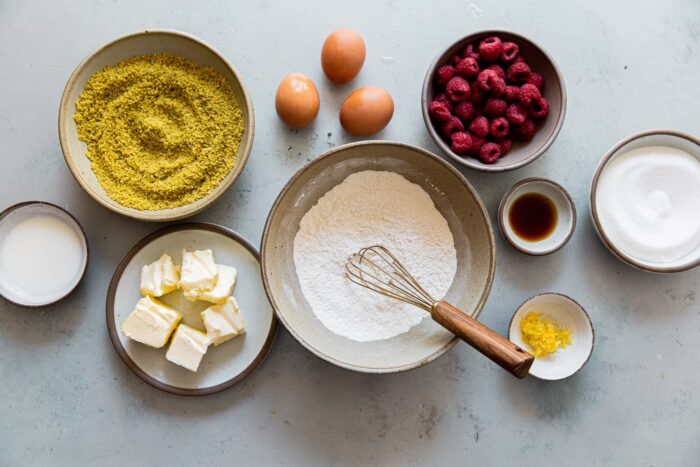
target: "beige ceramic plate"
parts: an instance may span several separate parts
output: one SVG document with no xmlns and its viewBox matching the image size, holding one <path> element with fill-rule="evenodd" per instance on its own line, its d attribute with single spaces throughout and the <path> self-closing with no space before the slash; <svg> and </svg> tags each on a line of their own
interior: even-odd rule
<svg viewBox="0 0 700 467">
<path fill-rule="evenodd" d="M 181 32 L 165 30 L 151 30 L 132 34 L 116 39 L 91 54 L 77 66 L 67 83 L 62 96 L 59 111 L 59 137 L 65 160 L 73 175 L 84 190 L 98 202 L 109 209 L 129 217 L 147 221 L 170 221 L 193 215 L 205 209 L 224 193 L 235 181 L 241 173 L 248 159 L 252 147 L 254 130 L 254 115 L 252 102 L 236 69 L 217 51 L 197 38 Z M 198 64 L 212 67 L 230 83 L 236 95 L 245 120 L 245 128 L 235 164 L 232 170 L 211 193 L 193 203 L 175 208 L 159 210 L 138 210 L 126 207 L 109 198 L 100 185 L 91 168 L 91 164 L 86 155 L 86 145 L 78 139 L 74 116 L 75 104 L 89 78 L 96 72 L 109 65 L 114 65 L 123 60 L 135 56 L 164 52 L 184 57 Z"/>
<path fill-rule="evenodd" d="M 130 250 L 117 268 L 110 284 L 107 297 L 106 316 L 110 338 L 119 356 L 132 371 L 147 383 L 161 390 L 180 395 L 207 395 L 226 389 L 247 377 L 262 363 L 272 345 L 277 330 L 277 321 L 265 294 L 260 276 L 259 256 L 255 247 L 235 232 L 217 225 L 204 223 L 188 223 L 163 228 L 147 236 Z M 238 280 L 233 294 L 239 304 L 246 326 L 246 333 L 218 346 L 210 346 L 195 374 L 166 360 L 165 355 L 167 348 L 155 349 L 126 338 L 119 330 L 122 323 L 132 311 L 136 302 L 142 297 L 139 290 L 141 269 L 143 265 L 154 261 L 164 253 L 168 253 L 176 263 L 180 263 L 182 248 L 190 249 L 212 249 L 217 263 L 234 266 L 238 271 Z M 163 301 L 183 312 L 183 323 L 204 330 L 199 313 L 209 305 L 202 302 L 189 302 L 177 291 L 162 297 Z"/>
<path fill-rule="evenodd" d="M 282 323 L 301 344 L 318 356 L 340 367 L 367 373 L 392 373 L 416 368 L 433 361 L 455 345 L 457 338 L 432 321 L 427 312 L 424 320 L 408 332 L 390 339 L 370 342 L 356 342 L 331 332 L 316 318 L 301 291 L 293 260 L 293 240 L 298 230 L 301 218 L 324 194 L 352 173 L 367 170 L 392 171 L 421 186 L 431 197 L 437 208 L 446 219 L 454 237 L 459 269 L 446 297 L 451 303 L 477 317 L 489 294 L 495 270 L 494 238 L 488 215 L 477 193 L 460 173 L 440 158 L 422 149 L 400 143 L 372 141 L 345 145 L 334 149 L 315 159 L 300 170 L 287 184 L 278 197 L 268 217 L 261 243 L 262 271 L 266 291 Z"/>
</svg>

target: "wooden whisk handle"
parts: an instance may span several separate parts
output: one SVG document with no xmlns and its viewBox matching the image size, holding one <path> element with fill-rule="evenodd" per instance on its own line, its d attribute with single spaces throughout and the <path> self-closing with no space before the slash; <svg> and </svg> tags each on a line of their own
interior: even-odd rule
<svg viewBox="0 0 700 467">
<path fill-rule="evenodd" d="M 444 300 L 436 303 L 431 310 L 431 317 L 442 326 L 466 342 L 494 362 L 518 378 L 525 378 L 534 360 L 532 355 L 511 342 Z"/>
</svg>

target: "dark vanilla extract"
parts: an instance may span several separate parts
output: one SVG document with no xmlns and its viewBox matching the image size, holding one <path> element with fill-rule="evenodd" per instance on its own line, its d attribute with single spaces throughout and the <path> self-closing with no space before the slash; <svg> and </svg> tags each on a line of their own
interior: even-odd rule
<svg viewBox="0 0 700 467">
<path fill-rule="evenodd" d="M 511 205 L 508 215 L 509 223 L 512 229 L 517 236 L 526 241 L 535 242 L 543 240 L 550 236 L 553 232 L 557 224 L 558 216 L 557 210 L 555 204 L 546 196 L 540 193 L 525 193 L 517 198 Z"/>
</svg>

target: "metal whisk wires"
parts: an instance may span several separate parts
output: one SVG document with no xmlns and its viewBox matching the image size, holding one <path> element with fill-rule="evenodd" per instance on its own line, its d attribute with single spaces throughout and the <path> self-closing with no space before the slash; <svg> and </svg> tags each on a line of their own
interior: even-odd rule
<svg viewBox="0 0 700 467">
<path fill-rule="evenodd" d="M 416 306 L 429 312 L 437 301 L 423 288 L 396 257 L 385 247 L 378 245 L 363 248 L 358 252 L 349 257 L 346 266 L 346 276 L 354 283 L 388 297 Z"/>
</svg>

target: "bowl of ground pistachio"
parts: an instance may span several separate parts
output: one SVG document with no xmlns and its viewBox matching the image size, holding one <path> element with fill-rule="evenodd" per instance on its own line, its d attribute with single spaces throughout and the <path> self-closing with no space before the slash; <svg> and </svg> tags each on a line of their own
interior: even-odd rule
<svg viewBox="0 0 700 467">
<path fill-rule="evenodd" d="M 207 208 L 231 186 L 242 172 L 252 149 L 254 126 L 254 113 L 251 99 L 236 69 L 220 53 L 201 41 L 185 33 L 167 30 L 151 30 L 121 37 L 98 49 L 79 64 L 69 79 L 62 96 L 59 112 L 59 138 L 66 162 L 71 172 L 83 189 L 103 206 L 129 217 L 147 221 L 169 221 L 193 215 Z"/>
</svg>

